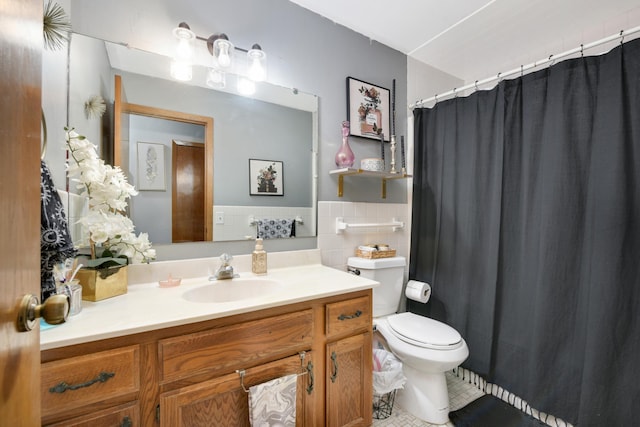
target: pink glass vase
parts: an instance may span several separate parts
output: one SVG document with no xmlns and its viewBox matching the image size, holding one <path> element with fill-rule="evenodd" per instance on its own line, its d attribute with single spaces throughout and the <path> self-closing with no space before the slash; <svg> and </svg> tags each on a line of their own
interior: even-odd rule
<svg viewBox="0 0 640 427">
<path fill-rule="evenodd" d="M 342 144 L 335 156 L 335 162 L 337 167 L 342 168 L 349 167 L 353 166 L 355 160 L 355 156 L 349 145 L 348 140 L 349 131 L 350 125 L 348 121 L 342 121 Z"/>
</svg>

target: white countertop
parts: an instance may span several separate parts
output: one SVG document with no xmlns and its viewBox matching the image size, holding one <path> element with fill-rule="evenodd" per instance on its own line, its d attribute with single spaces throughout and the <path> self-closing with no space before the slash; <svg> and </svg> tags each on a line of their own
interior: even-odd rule
<svg viewBox="0 0 640 427">
<path fill-rule="evenodd" d="M 41 350 L 45 350 L 197 322 L 269 308 L 372 288 L 379 284 L 375 281 L 352 275 L 320 264 L 317 256 L 305 256 L 304 264 L 288 267 L 270 268 L 266 275 L 257 276 L 248 271 L 237 273 L 240 278 L 257 278 L 278 281 L 283 288 L 261 297 L 253 297 L 231 302 L 191 302 L 182 297 L 186 291 L 203 286 L 211 286 L 207 276 L 183 278 L 180 287 L 160 288 L 157 281 L 134 284 L 130 283 L 126 294 L 96 302 L 83 301 L 82 312 L 69 317 L 66 323 L 40 331 Z M 282 265 L 288 253 L 269 254 L 274 260 L 273 265 Z M 166 271 L 167 265 L 176 265 L 169 262 L 164 266 L 159 263 L 155 271 Z M 233 279 L 216 283 L 227 286 L 234 286 Z M 246 266 L 246 259 L 241 259 L 238 264 Z M 299 256 L 290 256 L 289 259 L 295 261 Z"/>
</svg>

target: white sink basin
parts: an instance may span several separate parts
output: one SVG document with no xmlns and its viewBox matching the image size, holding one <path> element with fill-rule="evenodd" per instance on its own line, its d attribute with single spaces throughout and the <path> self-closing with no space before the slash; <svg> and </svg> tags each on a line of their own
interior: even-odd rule
<svg viewBox="0 0 640 427">
<path fill-rule="evenodd" d="M 261 278 L 233 278 L 235 279 L 213 281 L 185 292 L 182 297 L 186 300 L 191 302 L 214 303 L 221 303 L 260 298 L 280 291 L 284 288 L 280 282 L 273 280 Z"/>
</svg>

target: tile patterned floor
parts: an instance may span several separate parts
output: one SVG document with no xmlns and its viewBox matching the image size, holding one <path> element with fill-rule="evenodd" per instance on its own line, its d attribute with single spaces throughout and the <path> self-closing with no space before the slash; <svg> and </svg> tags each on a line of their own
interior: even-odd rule
<svg viewBox="0 0 640 427">
<path fill-rule="evenodd" d="M 470 402 L 482 396 L 484 393 L 475 386 L 457 377 L 452 372 L 446 372 L 446 377 L 450 401 L 450 410 L 456 410 L 464 406 Z M 393 408 L 391 415 L 387 419 L 379 420 L 374 420 L 373 427 L 455 427 L 449 422 L 443 425 L 436 424 L 432 424 L 414 417 L 405 411 L 396 404 Z"/>
</svg>

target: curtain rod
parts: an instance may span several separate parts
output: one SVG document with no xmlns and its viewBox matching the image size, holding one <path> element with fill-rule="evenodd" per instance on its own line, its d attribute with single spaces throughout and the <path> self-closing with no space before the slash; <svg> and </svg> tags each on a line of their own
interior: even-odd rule
<svg viewBox="0 0 640 427">
<path fill-rule="evenodd" d="M 618 33 L 601 39 L 555 55 L 551 55 L 547 58 L 526 65 L 522 65 L 518 68 L 489 77 L 482 80 L 477 80 L 473 83 L 439 94 L 429 98 L 420 100 L 413 104 L 409 104 L 409 109 L 413 109 L 433 101 L 438 101 L 438 98 L 445 98 L 451 95 L 456 95 L 460 92 L 474 88 L 477 90 L 479 85 L 483 85 L 506 77 L 518 73 L 523 74 L 524 72 L 550 62 L 578 53 L 582 53 L 586 50 L 609 42 L 620 38 L 622 43 L 625 35 L 633 34 L 640 31 L 640 26 L 626 30 L 622 30 Z"/>
</svg>

